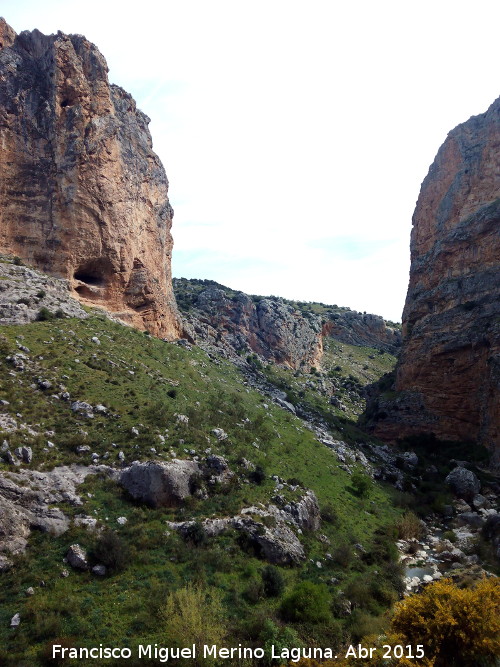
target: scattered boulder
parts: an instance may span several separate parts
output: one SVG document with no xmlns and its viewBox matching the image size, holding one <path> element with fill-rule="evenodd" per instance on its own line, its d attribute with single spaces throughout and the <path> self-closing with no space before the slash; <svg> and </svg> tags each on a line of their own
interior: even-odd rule
<svg viewBox="0 0 500 667">
<path fill-rule="evenodd" d="M 19 626 L 21 621 L 21 618 L 19 613 L 16 613 L 11 619 L 10 623 L 10 627 L 14 627 L 14 628 Z"/>
<path fill-rule="evenodd" d="M 32 462 L 33 455 L 31 447 L 23 446 L 20 449 L 21 458 L 24 463 L 29 464 Z"/>
<path fill-rule="evenodd" d="M 224 457 L 215 454 L 211 454 L 206 457 L 203 469 L 203 473 L 208 483 L 212 485 L 216 483 L 225 484 L 235 475 L 230 469 Z"/>
<path fill-rule="evenodd" d="M 5 452 L 3 457 L 6 462 L 12 465 L 18 466 L 20 465 L 20 461 L 14 456 L 10 450 L 5 451 Z"/>
<path fill-rule="evenodd" d="M 106 574 L 106 568 L 103 564 L 98 564 L 93 567 L 92 568 L 92 573 L 96 574 L 98 576 L 105 576 Z"/>
<path fill-rule="evenodd" d="M 74 401 L 71 405 L 72 411 L 88 418 L 94 418 L 93 407 L 89 404 L 82 401 Z"/>
<path fill-rule="evenodd" d="M 38 379 L 38 387 L 43 390 L 48 390 L 52 388 L 52 384 L 49 380 L 45 379 Z"/>
<path fill-rule="evenodd" d="M 68 562 L 74 569 L 87 570 L 89 566 L 88 565 L 87 554 L 85 550 L 78 544 L 74 544 L 70 546 L 66 555 L 66 558 Z"/>
<path fill-rule="evenodd" d="M 492 543 L 494 550 L 495 556 L 500 560 L 500 514 L 493 514 L 488 517 L 482 531 L 483 536 Z"/>
<path fill-rule="evenodd" d="M 402 452 L 399 458 L 405 468 L 412 468 L 418 465 L 418 457 L 415 453 L 410 451 Z"/>
<path fill-rule="evenodd" d="M 473 472 L 463 467 L 458 466 L 449 473 L 445 480 L 445 482 L 457 496 L 466 500 L 471 499 L 479 493 L 481 486 L 478 478 Z"/>
<path fill-rule="evenodd" d="M 273 564 L 280 565 L 294 565 L 305 559 L 305 552 L 303 547 L 295 533 L 283 522 L 276 522 L 276 525 L 272 527 L 265 526 L 261 523 L 248 518 L 236 517 L 233 522 L 234 527 L 244 533 L 253 545 L 259 556 Z"/>
<path fill-rule="evenodd" d="M 222 441 L 228 438 L 228 435 L 223 429 L 219 428 L 213 428 L 211 432 L 216 437 L 218 441 Z"/>
<path fill-rule="evenodd" d="M 485 522 L 485 520 L 480 514 L 473 512 L 465 512 L 457 516 L 457 521 L 459 525 L 472 527 L 473 528 L 481 528 Z"/>
<path fill-rule="evenodd" d="M 167 507 L 180 505 L 184 499 L 191 495 L 194 482 L 201 471 L 197 462 L 175 459 L 168 463 L 150 461 L 144 463 L 134 462 L 121 473 L 119 482 L 134 499 L 154 507 Z"/>
</svg>

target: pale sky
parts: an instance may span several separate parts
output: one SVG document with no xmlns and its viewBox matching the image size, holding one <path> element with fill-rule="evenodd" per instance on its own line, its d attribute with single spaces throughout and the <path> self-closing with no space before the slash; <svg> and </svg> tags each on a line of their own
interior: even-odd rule
<svg viewBox="0 0 500 667">
<path fill-rule="evenodd" d="M 342 305 L 400 321 L 408 280 L 411 219 L 421 183 L 448 131 L 471 116 L 485 111 L 500 93 L 498 34 L 500 3 L 492 1 L 319 0 L 145 0 L 135 3 L 100 0 L 0 0 L 0 12 L 17 32 L 35 27 L 48 34 L 60 31 L 83 34 L 97 45 L 108 61 L 110 80 L 128 90 L 150 117 L 154 148 L 165 165 L 170 183 L 170 199 L 175 211 L 173 273 L 176 277 L 209 278 L 245 292 Z"/>
</svg>

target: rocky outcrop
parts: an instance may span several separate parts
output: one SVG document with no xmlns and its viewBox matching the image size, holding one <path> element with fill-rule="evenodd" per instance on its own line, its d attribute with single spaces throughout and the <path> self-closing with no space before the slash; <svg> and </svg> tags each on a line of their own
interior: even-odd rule
<svg viewBox="0 0 500 667">
<path fill-rule="evenodd" d="M 65 466 L 56 468 L 49 472 L 41 472 L 23 469 L 15 473 L 0 473 L 0 571 L 11 566 L 12 562 L 9 557 L 24 552 L 32 528 L 56 535 L 64 533 L 70 527 L 70 520 L 59 507 L 53 505 L 65 504 L 76 506 L 81 505 L 82 501 L 76 492 L 76 488 L 90 474 L 102 473 L 112 477 L 115 472 L 105 466 Z"/>
<path fill-rule="evenodd" d="M 172 246 L 170 231 L 173 213 L 167 196 L 168 183 L 162 164 L 153 151 L 147 116 L 137 109 L 133 98 L 122 89 L 108 82 L 106 61 L 95 46 L 79 35 L 44 35 L 37 30 L 16 35 L 1 19 L 0 28 L 0 251 L 23 258 L 27 263 L 57 277 L 69 280 L 72 292 L 84 302 L 101 306 L 113 312 L 123 320 L 157 335 L 173 338 L 179 337 L 181 326 L 172 291 L 170 261 Z"/>
<path fill-rule="evenodd" d="M 209 287 L 198 294 L 196 301 L 196 320 L 190 319 L 193 329 L 199 337 L 229 348 L 229 352 L 255 353 L 264 359 L 293 368 L 306 367 L 319 364 L 322 349 L 320 337 L 321 329 L 321 320 L 318 316 L 307 320 L 296 309 L 280 300 L 263 298 L 258 301 L 241 292 L 231 296 L 221 289 L 214 287 Z"/>
<path fill-rule="evenodd" d="M 174 289 L 180 306 L 184 313 L 198 343 L 215 349 L 236 361 L 240 355 L 256 354 L 263 360 L 283 365 L 290 368 L 308 370 L 321 366 L 324 338 L 328 336 L 350 344 L 375 347 L 393 353 L 399 349 L 400 333 L 398 327 L 391 327 L 379 316 L 359 313 L 343 309 L 333 313 L 336 307 L 322 307 L 330 314 L 321 316 L 310 310 L 300 310 L 287 300 L 276 297 L 258 297 L 235 291 L 211 281 L 173 279 Z"/>
<path fill-rule="evenodd" d="M 416 433 L 432 433 L 440 439 L 479 442 L 499 452 L 500 445 L 500 177 L 500 98 L 483 114 L 472 118 L 452 131 L 439 151 L 423 183 L 413 218 L 410 280 L 403 318 L 403 345 L 397 372 L 395 388 L 398 393 L 395 400 L 391 397 L 379 411 L 376 434 L 390 440 Z"/>
<path fill-rule="evenodd" d="M 360 346 L 374 347 L 396 355 L 401 345 L 401 332 L 399 327 L 389 326 L 381 316 L 348 310 L 344 312 L 331 314 L 328 320 L 323 325 L 322 334 L 344 343 Z"/>
<path fill-rule="evenodd" d="M 271 504 L 266 507 L 254 506 L 243 508 L 237 516 L 223 518 L 206 518 L 198 525 L 207 537 L 214 537 L 232 528 L 241 533 L 241 543 L 243 547 L 251 549 L 257 556 L 271 563 L 279 565 L 296 565 L 306 558 L 305 550 L 296 533 L 305 530 L 316 532 L 320 526 L 320 513 L 317 498 L 313 491 L 307 490 L 300 499 L 284 504 L 280 503 L 281 507 Z M 193 520 L 181 522 L 168 522 L 168 526 L 188 539 L 197 523 Z"/>
<path fill-rule="evenodd" d="M 24 324 L 35 320 L 41 317 L 40 311 L 44 309 L 51 315 L 75 317 L 85 319 L 88 315 L 77 300 L 71 296 L 68 281 L 48 276 L 26 267 L 16 265 L 0 259 L 0 325 L 9 324 Z"/>
<path fill-rule="evenodd" d="M 481 486 L 478 478 L 473 472 L 461 466 L 456 466 L 448 475 L 445 480 L 445 482 L 453 491 L 457 496 L 466 500 L 471 499 L 479 493 Z"/>
</svg>

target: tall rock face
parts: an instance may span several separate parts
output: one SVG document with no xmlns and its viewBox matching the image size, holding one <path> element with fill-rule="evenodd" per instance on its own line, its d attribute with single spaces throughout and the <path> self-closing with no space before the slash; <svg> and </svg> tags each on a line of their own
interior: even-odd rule
<svg viewBox="0 0 500 667">
<path fill-rule="evenodd" d="M 133 98 L 119 87 L 108 83 L 106 61 L 95 46 L 79 35 L 44 35 L 36 30 L 17 35 L 1 18 L 0 23 L 0 251 L 18 256 L 46 272 L 70 280 L 71 288 L 82 301 L 101 306 L 131 324 L 169 338 L 179 337 L 181 326 L 172 290 L 170 262 L 172 247 L 170 231 L 173 213 L 168 198 L 168 181 L 161 162 L 153 151 L 147 116 L 137 109 Z"/>
<path fill-rule="evenodd" d="M 403 345 L 396 376 L 396 399 L 380 403 L 376 434 L 389 439 L 422 432 L 431 432 L 441 439 L 480 442 L 500 453 L 500 98 L 483 114 L 472 118 L 452 131 L 439 151 L 422 185 L 413 220 L 410 281 L 403 317 Z"/>
<path fill-rule="evenodd" d="M 195 300 L 195 317 L 188 319 L 197 338 L 201 340 L 212 340 L 216 344 L 228 346 L 230 350 L 242 353 L 252 352 L 264 359 L 296 369 L 320 365 L 322 350 L 321 327 L 321 318 L 317 317 L 305 318 L 292 306 L 277 298 L 270 299 L 264 298 L 255 301 L 248 295 L 241 292 L 230 295 L 223 289 L 210 287 L 199 293 Z"/>
</svg>

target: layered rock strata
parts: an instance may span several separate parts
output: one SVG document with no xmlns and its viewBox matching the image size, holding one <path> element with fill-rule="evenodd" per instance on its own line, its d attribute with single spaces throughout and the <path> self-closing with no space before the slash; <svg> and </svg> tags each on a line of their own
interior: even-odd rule
<svg viewBox="0 0 500 667">
<path fill-rule="evenodd" d="M 157 335 L 173 338 L 180 336 L 181 326 L 172 291 L 170 262 L 172 247 L 170 231 L 173 213 L 168 197 L 168 182 L 162 164 L 153 151 L 147 116 L 138 110 L 132 97 L 120 87 L 109 84 L 106 61 L 97 48 L 82 36 L 59 34 L 46 36 L 36 30 L 17 35 L 0 19 L 0 251 L 20 257 L 31 265 L 55 276 L 69 280 L 73 291 L 82 301 L 101 306 L 115 313 L 123 320 Z"/>
<path fill-rule="evenodd" d="M 450 132 L 423 182 L 413 218 L 410 281 L 403 316 L 403 345 L 396 377 L 397 398 L 383 399 L 376 428 L 378 436 L 390 439 L 423 432 L 432 433 L 442 439 L 479 442 L 499 452 L 500 442 L 500 97 L 484 114 L 473 117 Z"/>
</svg>

